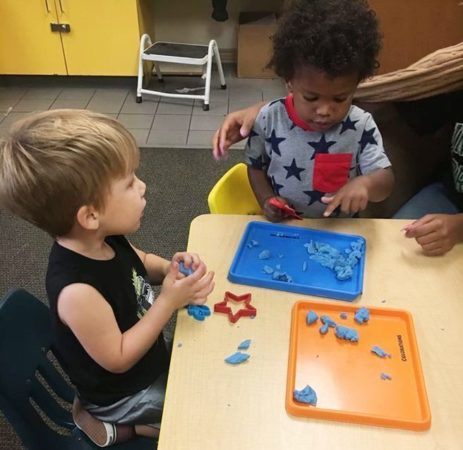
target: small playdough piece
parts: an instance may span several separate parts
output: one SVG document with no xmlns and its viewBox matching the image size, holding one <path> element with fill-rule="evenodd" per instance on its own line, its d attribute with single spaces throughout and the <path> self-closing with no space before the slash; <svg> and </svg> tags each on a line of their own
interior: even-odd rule
<svg viewBox="0 0 463 450">
<path fill-rule="evenodd" d="M 301 390 L 294 390 L 293 393 L 293 397 L 296 401 L 309 404 L 315 406 L 316 406 L 317 402 L 317 397 L 316 393 L 313 388 L 309 385 L 306 386 L 306 387 Z"/>
<path fill-rule="evenodd" d="M 382 372 L 380 376 L 382 380 L 392 380 L 392 378 L 389 374 Z"/>
<path fill-rule="evenodd" d="M 368 322 L 370 317 L 370 313 L 368 309 L 364 307 L 362 307 L 355 313 L 354 318 L 354 319 L 358 324 L 362 324 Z"/>
<path fill-rule="evenodd" d="M 205 317 L 210 316 L 211 314 L 210 308 L 206 305 L 187 305 L 187 308 L 188 314 L 198 321 L 204 321 Z"/>
<path fill-rule="evenodd" d="M 376 345 L 371 348 L 371 352 L 382 358 L 391 357 L 391 355 L 378 346 L 377 347 Z"/>
<path fill-rule="evenodd" d="M 247 350 L 249 347 L 251 343 L 251 341 L 252 340 L 248 339 L 241 342 L 238 347 L 238 350 Z"/>
<path fill-rule="evenodd" d="M 240 352 L 238 351 L 231 355 L 226 358 L 225 357 L 225 362 L 229 364 L 236 365 L 241 363 L 249 359 L 250 355 L 246 353 Z"/>
<path fill-rule="evenodd" d="M 264 273 L 268 274 L 272 274 L 274 271 L 275 270 L 271 267 L 267 265 L 265 265 L 262 270 Z"/>
<path fill-rule="evenodd" d="M 259 245 L 258 242 L 259 241 L 253 240 L 249 240 L 251 241 L 247 243 L 247 247 L 250 248 L 251 248 L 255 247 Z"/>
<path fill-rule="evenodd" d="M 348 318 L 348 314 L 344 312 L 341 312 L 339 316 L 340 316 L 340 318 L 345 320 L 346 319 Z"/>
<path fill-rule="evenodd" d="M 324 323 L 320 328 L 319 330 L 320 334 L 324 335 L 328 332 L 329 326 L 327 323 Z"/>
<path fill-rule="evenodd" d="M 311 311 L 309 311 L 306 316 L 306 321 L 307 325 L 310 325 L 314 323 L 318 320 L 318 316 L 315 312 Z"/>
<path fill-rule="evenodd" d="M 271 252 L 268 250 L 264 250 L 260 252 L 258 256 L 259 259 L 264 260 L 269 259 L 271 256 Z"/>
<path fill-rule="evenodd" d="M 307 263 L 308 262 L 304 261 L 302 266 L 302 270 L 304 273 L 307 269 Z"/>
<path fill-rule="evenodd" d="M 292 282 L 292 277 L 285 272 L 281 272 L 277 270 L 275 270 L 272 275 L 272 279 L 279 281 L 282 281 L 290 283 Z"/>
<path fill-rule="evenodd" d="M 336 327 L 336 323 L 327 315 L 322 315 L 320 318 L 323 324 L 327 324 L 330 327 L 334 328 Z"/>
<path fill-rule="evenodd" d="M 335 327 L 335 332 L 336 336 L 340 339 L 347 340 L 353 342 L 358 342 L 359 338 L 358 333 L 355 329 L 346 327 L 344 326 L 339 325 Z"/>
<path fill-rule="evenodd" d="M 182 260 L 179 264 L 179 272 L 186 276 L 188 276 L 192 274 L 194 269 L 185 267 L 184 263 Z"/>
</svg>

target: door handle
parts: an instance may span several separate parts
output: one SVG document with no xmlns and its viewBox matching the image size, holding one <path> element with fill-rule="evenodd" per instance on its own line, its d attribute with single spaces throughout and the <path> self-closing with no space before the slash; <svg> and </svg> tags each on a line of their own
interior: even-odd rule
<svg viewBox="0 0 463 450">
<path fill-rule="evenodd" d="M 53 32 L 66 33 L 70 33 L 71 29 L 70 24 L 58 23 L 50 23 L 52 33 Z"/>
</svg>

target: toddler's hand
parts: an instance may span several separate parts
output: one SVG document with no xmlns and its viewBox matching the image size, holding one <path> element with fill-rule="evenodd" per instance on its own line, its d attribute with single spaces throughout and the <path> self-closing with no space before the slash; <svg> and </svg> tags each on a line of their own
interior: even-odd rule
<svg viewBox="0 0 463 450">
<path fill-rule="evenodd" d="M 158 300 L 167 302 L 169 306 L 178 309 L 190 304 L 202 304 L 206 302 L 208 296 L 212 291 L 214 287 L 214 281 L 213 283 L 214 272 L 208 272 L 205 263 L 200 261 L 194 272 L 191 275 L 182 277 L 179 273 L 179 262 L 173 261 L 167 274 L 163 282 Z"/>
<path fill-rule="evenodd" d="M 276 198 L 284 204 L 288 204 L 287 200 L 281 197 L 277 196 L 272 196 L 274 197 L 267 198 L 264 203 L 263 212 L 266 218 L 271 222 L 280 222 L 285 219 L 286 216 L 283 210 L 272 205 L 269 202 L 271 198 Z"/>
<path fill-rule="evenodd" d="M 362 177 L 357 177 L 346 184 L 335 194 L 331 196 L 329 194 L 322 197 L 322 202 L 328 205 L 323 215 L 326 217 L 330 216 L 336 208 L 340 206 L 341 211 L 350 215 L 354 214 L 365 209 L 368 204 L 369 194 L 367 186 Z"/>
<path fill-rule="evenodd" d="M 424 253 L 429 256 L 437 256 L 442 255 L 452 249 L 454 245 L 463 240 L 463 214 L 450 215 L 446 214 L 428 214 L 411 224 L 405 227 L 405 236 L 408 238 L 415 238 L 416 242 L 422 247 Z"/>
<path fill-rule="evenodd" d="M 183 263 L 184 268 L 188 270 L 189 269 L 194 272 L 198 267 L 201 262 L 200 256 L 195 253 L 181 252 L 176 252 L 173 257 L 171 264 L 176 261 L 178 264 Z M 183 278 L 185 275 L 179 272 L 179 278 Z"/>
</svg>

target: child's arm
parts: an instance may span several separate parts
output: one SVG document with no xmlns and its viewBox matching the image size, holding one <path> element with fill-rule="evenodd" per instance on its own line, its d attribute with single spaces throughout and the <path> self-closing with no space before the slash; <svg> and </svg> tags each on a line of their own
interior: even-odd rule
<svg viewBox="0 0 463 450">
<path fill-rule="evenodd" d="M 268 180 L 266 173 L 262 170 L 248 166 L 248 176 L 251 186 L 258 201 L 267 219 L 272 222 L 280 222 L 284 217 L 282 210 L 272 206 L 268 202 L 269 199 L 276 196 Z M 285 199 L 278 197 L 285 203 L 287 203 Z"/>
<path fill-rule="evenodd" d="M 189 276 L 179 279 L 178 274 L 178 262 L 173 262 L 162 286 L 160 295 L 142 318 L 132 327 L 124 332 L 120 330 L 111 307 L 102 295 L 92 286 L 85 284 L 72 284 L 63 289 L 58 300 L 58 314 L 61 321 L 69 327 L 89 355 L 100 365 L 107 370 L 116 373 L 123 373 L 130 369 L 142 358 L 155 342 L 163 328 L 175 310 L 189 303 L 204 303 L 214 287 L 213 278 L 213 271 L 208 273 L 205 264 L 201 263 L 194 273 Z"/>
<path fill-rule="evenodd" d="M 227 115 L 223 123 L 217 131 L 215 132 L 212 143 L 213 149 L 213 156 L 217 161 L 226 157 L 230 146 L 248 136 L 252 128 L 254 122 L 260 110 L 264 106 L 265 102 L 261 102 L 245 109 L 233 112 Z"/>
<path fill-rule="evenodd" d="M 394 184 L 394 177 L 391 167 L 384 169 L 380 169 L 365 175 L 354 178 L 345 185 L 333 196 L 324 196 L 321 200 L 328 205 L 324 213 L 325 218 L 330 216 L 339 205 L 342 212 L 349 214 L 353 214 L 363 210 L 367 207 L 369 201 L 374 202 L 379 202 L 387 198 L 392 191 Z"/>
<path fill-rule="evenodd" d="M 430 214 L 426 215 L 405 228 L 405 236 L 408 238 L 415 238 L 417 242 L 422 248 L 424 253 L 429 256 L 438 256 L 444 254 L 453 248 L 453 246 L 460 242 L 463 242 L 463 213 L 453 215 L 447 214 Z"/>
</svg>

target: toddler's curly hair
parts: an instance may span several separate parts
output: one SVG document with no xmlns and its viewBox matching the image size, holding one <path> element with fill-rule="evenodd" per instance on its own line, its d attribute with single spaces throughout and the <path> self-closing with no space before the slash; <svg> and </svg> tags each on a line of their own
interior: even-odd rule
<svg viewBox="0 0 463 450">
<path fill-rule="evenodd" d="M 273 56 L 269 64 L 279 76 L 286 80 L 292 79 L 298 67 L 303 66 L 312 66 L 324 72 L 332 78 L 357 72 L 360 81 L 372 75 L 378 66 L 377 56 L 381 47 L 381 36 L 375 12 L 369 8 L 366 0 L 297 0 L 292 5 L 280 19 L 277 31 L 273 37 Z"/>
</svg>

